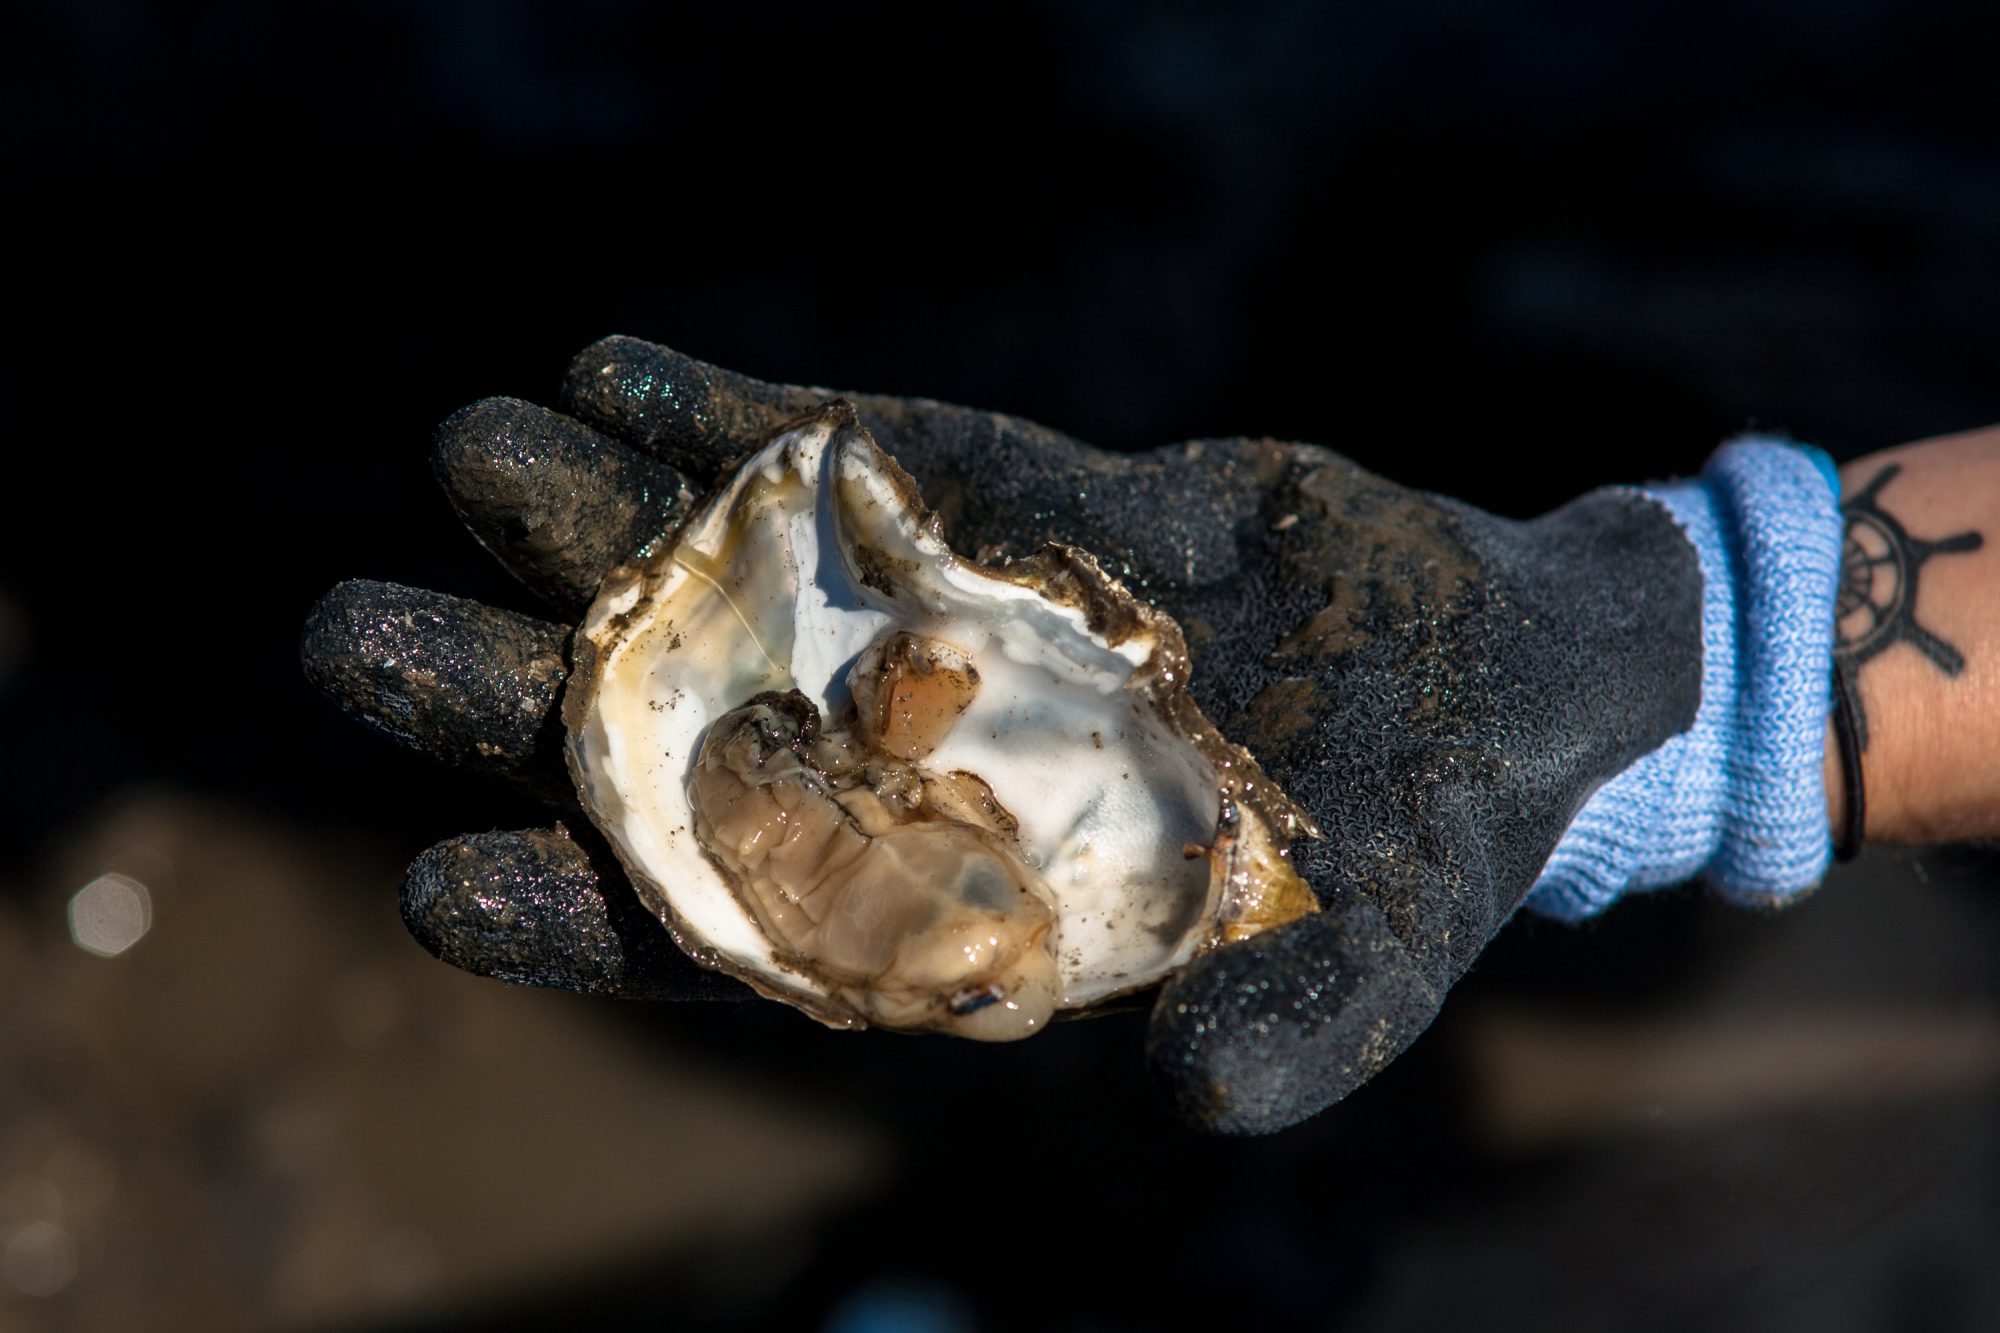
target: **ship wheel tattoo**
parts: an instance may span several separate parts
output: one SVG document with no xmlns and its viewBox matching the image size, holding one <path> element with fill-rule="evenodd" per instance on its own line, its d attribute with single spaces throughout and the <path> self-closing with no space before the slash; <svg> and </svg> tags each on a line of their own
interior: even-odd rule
<svg viewBox="0 0 2000 1333">
<path fill-rule="evenodd" d="M 1842 568 L 1836 606 L 1835 669 L 1844 674 L 1851 701 L 1856 738 L 1864 751 L 1868 742 L 1867 721 L 1853 679 L 1864 664 L 1900 641 L 1912 645 L 1946 675 L 1956 677 L 1965 666 L 1962 653 L 1918 623 L 1916 616 L 1919 570 L 1934 556 L 1977 551 L 1983 544 L 1982 534 L 1974 530 L 1937 540 L 1915 539 L 1880 504 L 1879 495 L 1901 471 L 1901 464 L 1885 464 L 1863 490 L 1842 504 L 1845 532 Z"/>
</svg>

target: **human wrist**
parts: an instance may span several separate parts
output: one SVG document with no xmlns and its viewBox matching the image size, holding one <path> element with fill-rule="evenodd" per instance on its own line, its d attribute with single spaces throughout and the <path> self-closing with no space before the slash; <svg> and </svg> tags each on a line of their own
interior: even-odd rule
<svg viewBox="0 0 2000 1333">
<path fill-rule="evenodd" d="M 2000 582 L 2000 548 L 1985 539 L 2000 507 L 2000 431 L 1990 430 L 1911 444 L 1862 458 L 1842 468 L 1846 533 L 1842 597 L 1837 611 L 1836 664 L 1846 673 L 1857 719 L 1868 840 L 1891 842 L 1933 842 L 2000 833 L 2000 712 L 2000 611 L 1992 592 Z M 1842 816 L 1835 796 L 1829 800 L 1835 828 Z"/>
</svg>

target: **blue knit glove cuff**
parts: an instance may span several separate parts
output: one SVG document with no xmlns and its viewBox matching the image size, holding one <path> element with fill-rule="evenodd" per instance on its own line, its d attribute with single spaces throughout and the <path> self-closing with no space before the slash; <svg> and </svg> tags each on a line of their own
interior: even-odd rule
<svg viewBox="0 0 2000 1333">
<path fill-rule="evenodd" d="M 1834 605 L 1842 548 L 1837 475 L 1823 452 L 1767 438 L 1744 437 L 1717 451 L 1698 480 L 1645 489 L 1681 525 L 1698 556 L 1704 582 L 1702 697 L 1693 726 L 1635 763 L 1592 795 L 1556 847 L 1524 905 L 1537 912 L 1574 921 L 1601 912 L 1625 892 L 1659 888 L 1704 874 L 1724 897 L 1740 903 L 1775 907 L 1818 884 L 1831 855 L 1822 767 L 1830 706 Z"/>
</svg>

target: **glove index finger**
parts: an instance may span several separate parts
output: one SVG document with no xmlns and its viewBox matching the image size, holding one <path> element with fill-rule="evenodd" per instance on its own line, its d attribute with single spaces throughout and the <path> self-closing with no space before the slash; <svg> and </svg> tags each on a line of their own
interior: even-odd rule
<svg viewBox="0 0 2000 1333">
<path fill-rule="evenodd" d="M 570 415 L 672 464 L 701 482 L 710 482 L 789 418 L 816 407 L 833 395 L 827 391 L 771 384 L 702 362 L 666 347 L 620 334 L 597 340 L 572 360 L 561 389 L 560 403 Z"/>
<path fill-rule="evenodd" d="M 788 421 L 839 396 L 852 402 L 864 427 L 929 489 L 1003 482 L 1033 487 L 1039 478 L 1050 499 L 1061 496 L 1069 473 L 1103 456 L 1064 434 L 1025 419 L 929 399 L 773 384 L 702 362 L 668 348 L 626 336 L 611 336 L 590 345 L 571 362 L 559 399 L 566 413 L 665 461 L 701 482 L 709 484 Z"/>
</svg>

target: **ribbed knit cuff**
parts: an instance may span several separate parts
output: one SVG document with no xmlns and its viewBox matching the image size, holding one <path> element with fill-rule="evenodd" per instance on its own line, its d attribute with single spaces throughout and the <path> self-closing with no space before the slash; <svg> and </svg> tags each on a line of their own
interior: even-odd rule
<svg viewBox="0 0 2000 1333">
<path fill-rule="evenodd" d="M 1703 874 L 1731 901 L 1775 906 L 1818 883 L 1831 856 L 1822 767 L 1830 701 L 1833 612 L 1842 541 L 1836 476 L 1824 454 L 1768 438 L 1742 437 L 1717 452 L 1698 480 L 1644 490 L 1677 520 L 1697 553 L 1704 579 L 1702 699 L 1693 725 L 1618 775 L 1590 798 L 1556 848 L 1525 905 L 1544 914 L 1575 920 L 1600 912 L 1623 893 L 1664 886 Z"/>
</svg>

